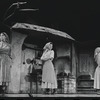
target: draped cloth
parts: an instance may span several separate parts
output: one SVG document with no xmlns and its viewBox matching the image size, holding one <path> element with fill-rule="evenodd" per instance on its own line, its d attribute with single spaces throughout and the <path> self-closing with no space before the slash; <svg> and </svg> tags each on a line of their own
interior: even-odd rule
<svg viewBox="0 0 100 100">
<path fill-rule="evenodd" d="M 52 61 L 51 59 L 50 61 L 50 58 L 54 58 L 54 51 L 53 50 L 49 50 L 49 51 L 43 53 L 42 58 L 41 56 L 41 60 L 43 60 L 44 62 L 42 72 L 42 88 L 53 88 L 51 89 L 56 88 L 57 88 L 57 80 L 54 68 Z M 45 59 L 46 59 L 47 60 L 45 60 Z"/>
</svg>

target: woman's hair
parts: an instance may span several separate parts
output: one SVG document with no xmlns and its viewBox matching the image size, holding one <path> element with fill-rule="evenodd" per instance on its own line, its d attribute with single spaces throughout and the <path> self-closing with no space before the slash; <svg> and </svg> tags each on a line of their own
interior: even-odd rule
<svg viewBox="0 0 100 100">
<path fill-rule="evenodd" d="M 94 52 L 94 58 L 96 62 L 97 60 L 97 56 L 100 52 L 100 47 L 97 47 Z"/>
<path fill-rule="evenodd" d="M 7 34 L 5 33 L 7 32 L 1 32 L 0 34 L 3 34 L 5 37 L 5 42 L 9 43 L 9 38 Z"/>
<path fill-rule="evenodd" d="M 52 42 L 48 42 L 48 44 L 47 42 L 43 48 L 45 50 L 46 49 L 50 49 L 50 45 L 52 44 L 53 46 L 53 43 Z"/>
<path fill-rule="evenodd" d="M 50 41 L 49 43 L 53 45 L 52 41 L 51 43 Z"/>
</svg>

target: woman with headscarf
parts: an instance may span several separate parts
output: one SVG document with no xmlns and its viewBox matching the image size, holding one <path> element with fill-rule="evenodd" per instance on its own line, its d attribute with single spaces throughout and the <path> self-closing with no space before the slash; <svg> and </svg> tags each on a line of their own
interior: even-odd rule
<svg viewBox="0 0 100 100">
<path fill-rule="evenodd" d="M 95 71 L 94 78 L 94 87 L 97 91 L 98 94 L 100 94 L 100 47 L 97 47 L 94 52 L 94 58 L 98 66 L 97 67 Z"/>
<path fill-rule="evenodd" d="M 50 42 L 46 44 L 43 49 L 44 49 L 44 51 L 42 55 L 41 59 L 43 62 L 42 77 L 42 87 L 45 91 L 45 93 L 49 93 L 51 89 L 52 93 L 53 94 L 54 94 L 56 89 L 57 89 L 57 80 L 54 68 L 52 61 L 54 57 L 54 51 L 52 50 L 53 46 L 54 45 Z"/>
<path fill-rule="evenodd" d="M 2 88 L 5 93 L 7 89 L 8 84 L 9 86 L 10 79 L 10 75 L 11 61 L 11 57 L 10 53 L 11 51 L 11 47 L 9 41 L 8 35 L 4 32 L 3 31 L 0 35 L 0 86 L 1 84 L 3 88 Z"/>
</svg>

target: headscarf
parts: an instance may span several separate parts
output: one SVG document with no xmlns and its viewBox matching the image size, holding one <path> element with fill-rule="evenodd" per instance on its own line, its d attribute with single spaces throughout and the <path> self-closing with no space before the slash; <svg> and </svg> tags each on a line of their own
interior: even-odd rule
<svg viewBox="0 0 100 100">
<path fill-rule="evenodd" d="M 51 50 L 52 49 L 50 45 L 52 44 L 52 42 L 48 42 L 48 44 L 47 42 L 43 48 L 44 50 L 48 49 Z"/>
</svg>

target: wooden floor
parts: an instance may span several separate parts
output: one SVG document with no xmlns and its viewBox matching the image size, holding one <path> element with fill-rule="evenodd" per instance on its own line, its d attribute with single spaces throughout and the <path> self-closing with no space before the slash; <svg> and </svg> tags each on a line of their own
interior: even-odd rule
<svg viewBox="0 0 100 100">
<path fill-rule="evenodd" d="M 54 95 L 48 94 L 50 95 L 46 94 L 32 94 L 32 97 L 58 97 L 56 98 L 61 97 L 100 97 L 100 94 L 52 94 Z M 6 94 L 3 96 L 2 95 L 1 93 L 0 96 L 0 97 L 31 97 L 27 94 Z"/>
</svg>

